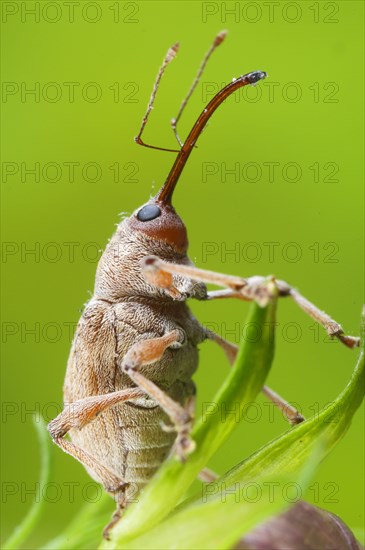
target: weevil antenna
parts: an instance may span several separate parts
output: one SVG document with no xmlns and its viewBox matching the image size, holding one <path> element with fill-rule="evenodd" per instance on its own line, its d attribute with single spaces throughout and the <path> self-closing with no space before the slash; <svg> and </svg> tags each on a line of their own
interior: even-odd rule
<svg viewBox="0 0 365 550">
<path fill-rule="evenodd" d="M 179 150 L 165 148 L 151 145 L 144 142 L 141 138 L 149 117 L 150 113 L 153 108 L 154 103 L 157 92 L 163 75 L 167 67 L 176 56 L 178 52 L 179 48 L 179 43 L 175 43 L 174 45 L 170 47 L 166 55 L 157 75 L 150 98 L 147 108 L 147 110 L 142 121 L 141 127 L 138 134 L 134 139 L 137 144 L 150 148 L 166 151 L 173 152 L 179 152 Z"/>
<path fill-rule="evenodd" d="M 202 75 L 209 60 L 212 54 L 216 49 L 224 40 L 226 38 L 227 32 L 226 30 L 221 30 L 215 38 L 210 48 L 204 57 L 194 80 L 185 98 L 182 102 L 176 118 L 171 120 L 171 125 L 177 141 L 182 148 L 183 144 L 177 132 L 177 125 L 188 102 L 200 80 Z"/>
</svg>

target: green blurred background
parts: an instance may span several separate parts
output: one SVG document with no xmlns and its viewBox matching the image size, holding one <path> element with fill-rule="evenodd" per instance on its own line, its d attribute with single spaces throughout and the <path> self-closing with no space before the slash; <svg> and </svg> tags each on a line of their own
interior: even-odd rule
<svg viewBox="0 0 365 550">
<path fill-rule="evenodd" d="M 244 276 L 273 273 L 289 281 L 342 324 L 348 333 L 357 335 L 362 301 L 363 146 L 363 2 L 121 2 L 69 2 L 3 2 L 3 148 L 2 157 L 3 229 L 2 366 L 3 415 L 2 422 L 3 535 L 9 534 L 31 505 L 39 468 L 38 445 L 30 417 L 33 409 L 49 420 L 59 412 L 65 367 L 75 322 L 92 291 L 98 254 L 110 237 L 121 212 L 131 212 L 162 184 L 175 155 L 139 147 L 134 142 L 158 68 L 169 45 L 180 40 L 181 51 L 166 73 L 145 135 L 146 141 L 160 146 L 175 147 L 169 125 L 190 85 L 203 56 L 219 29 L 230 30 L 226 42 L 216 51 L 180 124 L 180 133 L 184 137 L 214 90 L 241 74 L 258 69 L 268 71 L 269 79 L 229 99 L 214 116 L 187 164 L 175 196 L 175 206 L 188 227 L 191 258 L 201 267 Z M 279 307 L 277 353 L 269 384 L 288 399 L 296 402 L 307 417 L 333 399 L 348 381 L 358 353 L 329 340 L 293 303 L 283 300 Z M 351 527 L 362 527 L 364 514 L 363 408 L 354 420 L 349 433 L 320 468 L 306 498 L 340 515 Z M 53 489 L 49 491 L 45 519 L 27 547 L 32 547 L 59 533 L 82 506 L 89 477 L 78 463 L 54 447 Z M 209 465 L 221 473 L 287 428 L 279 413 L 271 411 L 259 397 L 260 408 L 254 407 Z M 224 301 L 190 304 L 199 319 L 235 342 L 243 336 L 247 304 Z M 211 344 L 201 345 L 201 362 L 197 378 L 199 405 L 210 400 L 229 370 L 224 355 Z M 70 498 L 70 483 L 74 484 L 74 498 Z"/>
</svg>

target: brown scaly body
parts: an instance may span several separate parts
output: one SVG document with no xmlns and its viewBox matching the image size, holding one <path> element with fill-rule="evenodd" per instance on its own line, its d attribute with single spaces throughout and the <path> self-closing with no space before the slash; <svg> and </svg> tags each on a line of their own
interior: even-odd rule
<svg viewBox="0 0 365 550">
<path fill-rule="evenodd" d="M 183 329 L 187 340 L 176 349 L 167 349 L 162 358 L 153 365 L 142 366 L 139 371 L 160 387 L 169 396 L 184 406 L 195 391 L 191 378 L 198 365 L 197 345 L 205 338 L 204 330 L 193 316 L 184 301 L 176 301 L 159 289 L 150 288 L 141 274 L 140 261 L 151 249 L 150 238 L 130 230 L 128 220 L 123 220 L 100 261 L 95 288 L 95 295 L 86 306 L 77 328 L 68 363 L 64 389 L 64 403 L 72 403 L 83 398 L 135 387 L 128 375 L 121 370 L 122 360 L 128 350 L 138 341 L 160 337 L 174 329 Z M 101 462 L 120 479 L 131 484 L 126 493 L 127 502 L 133 498 L 137 490 L 147 482 L 169 453 L 176 437 L 176 432 L 163 430 L 162 424 L 171 424 L 167 415 L 158 404 L 147 395 L 115 406 L 101 413 L 96 419 L 81 430 L 74 429 L 70 431 L 72 441 Z M 177 283 L 184 294 L 203 298 L 206 294 L 205 286 L 182 279 Z M 175 259 L 172 251 L 165 248 L 159 252 L 167 260 Z M 191 264 L 186 256 L 179 257 L 179 263 Z M 122 278 L 120 292 L 116 290 L 115 280 Z M 89 474 L 98 481 L 103 481 L 89 469 Z"/>
</svg>

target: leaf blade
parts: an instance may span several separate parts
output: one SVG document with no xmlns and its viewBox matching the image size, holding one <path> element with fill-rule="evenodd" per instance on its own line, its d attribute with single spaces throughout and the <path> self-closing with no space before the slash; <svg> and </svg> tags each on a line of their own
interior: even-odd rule
<svg viewBox="0 0 365 550">
<path fill-rule="evenodd" d="M 202 498 L 200 503 L 195 503 L 175 513 L 146 533 L 123 544 L 123 550 L 154 550 L 158 548 L 162 550 L 194 550 L 198 548 L 202 550 L 228 550 L 244 535 L 269 518 L 278 514 L 293 504 L 286 497 L 284 491 L 279 492 L 279 498 L 272 500 L 271 483 L 279 483 L 284 486 L 288 483 L 293 483 L 293 476 L 280 476 L 274 478 L 266 476 L 259 487 L 260 491 L 257 498 L 249 499 L 243 493 L 240 486 L 233 492 L 216 496 L 206 504 Z M 316 448 L 310 461 L 294 478 L 304 492 L 313 474 L 315 464 L 318 462 Z"/>
<path fill-rule="evenodd" d="M 186 464 L 182 464 L 172 457 L 165 462 L 145 489 L 137 504 L 130 507 L 120 523 L 115 526 L 112 540 L 102 543 L 101 548 L 110 549 L 121 545 L 143 531 L 147 531 L 166 516 L 176 505 L 204 466 L 233 429 L 235 421 L 230 416 L 224 424 L 218 415 L 212 415 L 205 423 L 202 418 L 197 424 L 193 432 L 193 437 L 197 445 L 196 451 L 189 456 Z M 246 339 L 224 385 L 219 391 L 214 401 L 219 409 L 224 404 L 228 409 L 238 402 L 241 406 L 254 400 L 261 389 L 271 366 L 274 354 L 274 334 L 272 329 L 275 325 L 276 296 L 264 308 L 255 303 L 251 304 L 249 322 L 259 332 L 259 339 Z"/>
<path fill-rule="evenodd" d="M 209 550 L 219 547 L 223 550 L 231 548 L 236 541 L 268 517 L 279 513 L 287 507 L 283 491 L 275 492 L 275 500 L 270 499 L 270 483 L 274 483 L 276 487 L 286 480 L 292 482 L 300 476 L 308 481 L 309 474 L 343 437 L 364 397 L 365 354 L 362 350 L 350 380 L 345 388 L 335 400 L 332 407 L 324 408 L 319 415 L 308 420 L 269 443 L 215 482 L 207 485 L 217 485 L 217 490 L 212 492 L 203 505 L 201 496 L 180 505 L 173 514 L 156 526 L 141 535 L 123 542 L 123 550 L 136 550 L 142 547 L 146 550 L 160 549 L 191 550 L 198 548 Z M 231 494 L 234 487 L 241 487 L 256 480 L 263 486 L 267 485 L 266 493 L 260 499 L 260 505 L 243 503 L 240 507 L 228 506 L 222 507 L 222 499 Z M 301 486 L 300 499 L 303 494 L 303 481 Z M 224 530 L 220 529 L 224 517 Z M 217 500 L 217 493 L 221 500 Z"/>
<path fill-rule="evenodd" d="M 15 529 L 8 539 L 4 542 L 3 546 L 4 550 L 16 550 L 25 541 L 37 524 L 42 514 L 45 503 L 44 499 L 39 499 L 39 501 L 35 500 L 24 519 Z M 45 423 L 42 418 L 37 419 L 33 417 L 33 423 L 35 427 L 39 441 L 40 449 L 41 464 L 40 469 L 39 486 L 41 490 L 49 483 L 51 474 L 51 441 Z"/>
</svg>

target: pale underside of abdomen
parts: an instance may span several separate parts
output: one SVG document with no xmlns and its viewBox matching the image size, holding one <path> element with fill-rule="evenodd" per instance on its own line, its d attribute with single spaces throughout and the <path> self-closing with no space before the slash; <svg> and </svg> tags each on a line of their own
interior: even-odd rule
<svg viewBox="0 0 365 550">
<path fill-rule="evenodd" d="M 171 425 L 169 418 L 159 406 L 153 405 L 150 400 L 150 407 L 146 408 L 140 404 L 128 403 L 118 405 L 103 413 L 88 425 L 79 430 L 70 431 L 72 441 L 90 454 L 99 462 L 122 481 L 130 483 L 131 487 L 127 491 L 127 495 L 133 495 L 147 483 L 168 455 L 176 437 L 176 432 L 163 430 L 162 425 Z M 103 482 L 88 468 L 89 475 L 98 482 Z"/>
</svg>

